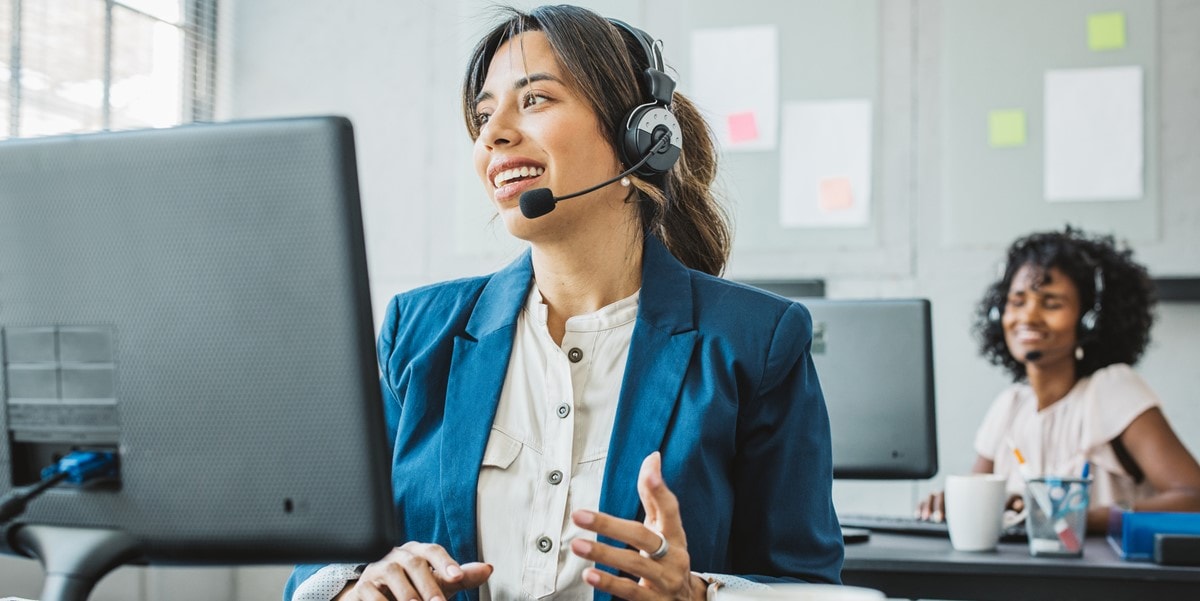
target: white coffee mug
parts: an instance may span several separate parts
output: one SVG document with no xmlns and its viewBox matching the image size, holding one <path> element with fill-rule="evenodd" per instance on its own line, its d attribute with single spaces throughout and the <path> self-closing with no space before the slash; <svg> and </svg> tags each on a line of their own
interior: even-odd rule
<svg viewBox="0 0 1200 601">
<path fill-rule="evenodd" d="M 1001 533 L 1006 497 L 1006 477 L 992 474 L 947 475 L 945 493 L 945 514 L 952 546 L 959 551 L 988 551 L 996 548 Z"/>
<path fill-rule="evenodd" d="M 885 598 L 882 592 L 872 589 L 848 586 L 825 584 L 782 583 L 770 585 L 766 588 L 759 587 L 749 588 L 723 588 L 718 590 L 717 597 L 719 601 L 881 601 Z"/>
</svg>

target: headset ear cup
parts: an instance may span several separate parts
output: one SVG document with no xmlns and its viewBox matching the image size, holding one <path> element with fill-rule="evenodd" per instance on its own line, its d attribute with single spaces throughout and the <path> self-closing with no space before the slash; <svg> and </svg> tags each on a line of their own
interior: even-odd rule
<svg viewBox="0 0 1200 601">
<path fill-rule="evenodd" d="M 636 172 L 639 176 L 652 177 L 669 171 L 679 158 L 681 151 L 681 129 L 676 118 L 669 110 L 657 103 L 639 107 L 630 113 L 624 121 L 629 125 L 625 130 L 621 146 L 623 159 L 626 165 L 631 166 L 641 161 L 655 146 L 660 134 L 668 136 L 670 141 L 665 147 L 655 152 Z"/>
<path fill-rule="evenodd" d="M 1095 331 L 1098 319 L 1098 313 L 1094 308 L 1089 310 L 1080 318 L 1080 325 L 1083 333 L 1090 334 Z"/>
<path fill-rule="evenodd" d="M 995 305 L 992 305 L 989 310 L 987 316 L 989 322 L 996 323 L 1000 323 L 1002 316 L 1002 312 L 999 306 Z"/>
</svg>

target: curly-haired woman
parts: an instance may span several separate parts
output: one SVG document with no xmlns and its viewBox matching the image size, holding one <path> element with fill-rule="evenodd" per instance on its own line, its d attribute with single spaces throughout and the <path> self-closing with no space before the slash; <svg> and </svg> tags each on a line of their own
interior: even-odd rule
<svg viewBox="0 0 1200 601">
<path fill-rule="evenodd" d="M 1088 522 L 1089 532 L 1104 532 L 1110 506 L 1119 505 L 1142 511 L 1200 511 L 1200 466 L 1173 432 L 1161 409 L 1159 398 L 1132 368 L 1147 347 L 1156 299 L 1147 270 L 1133 260 L 1131 251 L 1117 246 L 1111 236 L 1091 235 L 1069 226 L 1062 231 L 1036 233 L 1017 240 L 1009 248 L 1003 277 L 988 288 L 977 310 L 975 327 L 984 357 L 1007 370 L 1015 381 L 994 400 L 976 436 L 974 472 L 1006 475 L 1010 494 L 1019 495 L 1024 486 L 1013 449 L 1018 448 L 1035 473 L 1064 476 L 1079 475 L 1088 462 L 1093 479 Z M 922 504 L 922 516 L 937 517 L 942 511 L 940 494 Z"/>
</svg>

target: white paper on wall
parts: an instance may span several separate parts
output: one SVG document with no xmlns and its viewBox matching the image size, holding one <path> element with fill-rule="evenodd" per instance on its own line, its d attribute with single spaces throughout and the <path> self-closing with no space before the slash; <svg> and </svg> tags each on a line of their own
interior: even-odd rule
<svg viewBox="0 0 1200 601">
<path fill-rule="evenodd" d="M 717 134 L 719 144 L 727 151 L 756 151 L 773 150 L 777 147 L 779 77 L 778 30 L 776 26 L 745 27 L 695 30 L 691 38 L 691 77 L 685 83 L 689 96 L 701 109 Z"/>
<path fill-rule="evenodd" d="M 1044 176 L 1044 197 L 1049 201 L 1104 200 L 1134 200 L 1143 196 L 1144 149 L 1143 126 L 1143 72 L 1141 67 L 1124 67 L 1047 71 L 1044 78 L 1045 129 Z"/>
<path fill-rule="evenodd" d="M 780 222 L 783 227 L 856 227 L 869 225 L 871 197 L 872 110 L 869 99 L 786 103 L 783 108 L 780 148 Z"/>
</svg>

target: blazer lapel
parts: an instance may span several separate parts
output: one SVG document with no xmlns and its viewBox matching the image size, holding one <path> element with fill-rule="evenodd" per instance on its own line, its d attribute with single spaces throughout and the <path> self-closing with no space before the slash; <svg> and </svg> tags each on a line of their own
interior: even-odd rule
<svg viewBox="0 0 1200 601">
<path fill-rule="evenodd" d="M 642 511 L 636 488 L 637 477 L 644 457 L 661 448 L 669 420 L 676 407 L 683 379 L 687 371 L 697 339 L 697 333 L 694 328 L 690 274 L 655 237 L 647 235 L 643 259 L 642 291 L 639 297 L 638 320 L 634 330 L 609 448 L 600 501 L 600 511 L 625 519 L 636 519 Z M 600 541 L 620 547 L 624 544 L 602 536 Z"/>
<path fill-rule="evenodd" d="M 451 555 L 461 562 L 478 561 L 476 498 L 479 471 L 502 388 L 513 343 L 513 330 L 517 316 L 527 296 L 532 276 L 530 256 L 527 251 L 524 256 L 493 276 L 484 288 L 476 302 L 464 333 L 456 337 L 448 377 L 440 455 L 440 475 L 443 504 L 452 548 Z"/>
</svg>

